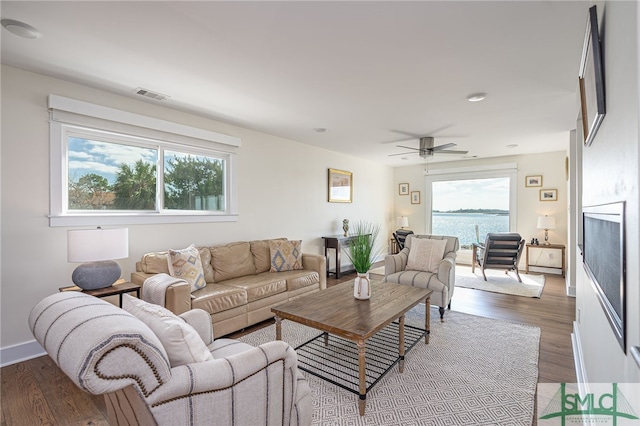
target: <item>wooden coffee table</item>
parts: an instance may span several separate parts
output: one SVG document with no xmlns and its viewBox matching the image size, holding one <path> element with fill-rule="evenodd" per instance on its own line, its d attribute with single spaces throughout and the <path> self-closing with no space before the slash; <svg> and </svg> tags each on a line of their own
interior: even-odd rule
<svg viewBox="0 0 640 426">
<path fill-rule="evenodd" d="M 361 416 L 365 413 L 367 388 L 366 381 L 366 364 L 365 357 L 367 340 L 397 319 L 399 324 L 398 330 L 399 336 L 398 358 L 399 372 L 403 373 L 405 350 L 405 313 L 422 301 L 426 303 L 425 316 L 425 344 L 429 344 L 430 322 L 429 307 L 432 290 L 391 283 L 380 283 L 372 282 L 372 297 L 368 300 L 358 300 L 353 297 L 353 282 L 346 282 L 321 291 L 271 308 L 275 315 L 277 340 L 282 340 L 281 322 L 284 318 L 323 331 L 326 345 L 328 333 L 355 342 L 358 352 L 358 376 L 359 412 Z"/>
</svg>

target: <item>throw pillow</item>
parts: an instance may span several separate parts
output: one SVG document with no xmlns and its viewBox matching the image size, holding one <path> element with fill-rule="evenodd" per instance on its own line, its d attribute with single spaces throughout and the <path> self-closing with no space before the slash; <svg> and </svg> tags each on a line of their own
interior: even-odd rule
<svg viewBox="0 0 640 426">
<path fill-rule="evenodd" d="M 295 270 L 299 270 L 303 269 L 302 261 L 301 240 L 292 241 L 286 240 L 270 240 L 269 244 L 271 260 L 271 267 L 270 272 L 278 272 Z"/>
<path fill-rule="evenodd" d="M 417 270 L 436 273 L 437 272 L 439 263 L 443 258 L 447 240 L 437 240 L 426 238 L 412 238 L 407 264 L 407 270 Z"/>
<path fill-rule="evenodd" d="M 135 316 L 148 326 L 158 338 L 162 344 L 168 356 L 172 367 L 193 363 L 213 360 L 213 357 L 202 339 L 193 327 L 164 307 L 146 302 L 140 299 L 124 294 L 123 299 L 123 309 Z"/>
<path fill-rule="evenodd" d="M 206 285 L 202 263 L 198 249 L 192 245 L 187 248 L 180 250 L 169 250 L 168 263 L 169 274 L 174 277 L 183 279 L 191 284 L 191 292 L 205 287 Z"/>
</svg>

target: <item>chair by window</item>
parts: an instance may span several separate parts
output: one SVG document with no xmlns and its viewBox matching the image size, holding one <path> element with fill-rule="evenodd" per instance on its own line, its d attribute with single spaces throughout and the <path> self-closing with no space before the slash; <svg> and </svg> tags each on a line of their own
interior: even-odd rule
<svg viewBox="0 0 640 426">
<path fill-rule="evenodd" d="M 401 250 L 405 247 L 405 244 L 407 236 L 414 233 L 413 231 L 409 230 L 401 229 L 397 229 L 393 234 L 395 240 L 398 246 L 398 249 Z"/>
<path fill-rule="evenodd" d="M 399 254 L 385 256 L 385 281 L 399 284 L 431 289 L 431 304 L 439 306 L 440 321 L 444 320 L 445 307 L 451 309 L 451 299 L 453 295 L 455 284 L 455 267 L 456 253 L 459 248 L 459 241 L 457 237 L 450 236 L 422 235 L 411 232 L 406 238 L 406 244 Z M 446 241 L 443 252 L 438 256 L 426 259 L 432 268 L 415 268 L 410 259 L 412 246 L 416 246 L 415 241 L 419 239 L 442 240 Z M 419 247 L 415 252 L 420 253 Z"/>
<path fill-rule="evenodd" d="M 485 269 L 504 269 L 506 273 L 510 271 L 514 271 L 519 282 L 522 282 L 521 278 L 518 271 L 518 265 L 524 246 L 525 242 L 519 233 L 488 233 L 484 244 L 474 243 L 473 246 L 472 272 L 474 272 L 476 265 L 480 267 L 485 281 L 487 281 Z"/>
</svg>

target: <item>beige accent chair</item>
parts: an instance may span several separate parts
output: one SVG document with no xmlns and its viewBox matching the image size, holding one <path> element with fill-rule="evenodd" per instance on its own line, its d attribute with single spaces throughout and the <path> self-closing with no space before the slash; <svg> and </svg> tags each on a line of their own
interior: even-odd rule
<svg viewBox="0 0 640 426">
<path fill-rule="evenodd" d="M 445 307 L 450 308 L 455 285 L 455 264 L 459 241 L 457 237 L 416 234 L 409 234 L 406 239 L 404 248 L 397 254 L 385 256 L 385 277 L 384 281 L 430 289 L 434 291 L 431 295 L 431 304 L 439 306 L 440 320 L 444 320 Z M 413 240 L 417 238 L 424 238 L 447 241 L 444 251 L 444 256 L 437 266 L 437 272 L 428 272 L 420 270 L 412 270 L 406 269 Z"/>
<path fill-rule="evenodd" d="M 186 339 L 163 343 L 147 324 L 137 317 L 103 300 L 78 292 L 60 292 L 45 298 L 32 309 L 29 318 L 30 329 L 38 341 L 67 376 L 82 390 L 95 395 L 104 394 L 110 425 L 117 425 L 310 425 L 312 416 L 312 403 L 309 385 L 297 368 L 297 357 L 293 348 L 283 341 L 272 341 L 256 347 L 231 339 L 214 339 L 210 317 L 204 310 L 195 309 L 176 317 L 181 331 L 186 320 L 188 332 L 198 338 L 209 360 L 172 366 L 167 347 L 188 351 Z"/>
</svg>

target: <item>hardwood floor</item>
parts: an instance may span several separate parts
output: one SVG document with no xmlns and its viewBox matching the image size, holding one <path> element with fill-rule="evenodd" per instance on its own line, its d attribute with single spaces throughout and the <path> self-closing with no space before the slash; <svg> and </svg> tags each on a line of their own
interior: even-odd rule
<svg viewBox="0 0 640 426">
<path fill-rule="evenodd" d="M 557 276 L 547 275 L 544 291 L 540 299 L 513 296 L 456 287 L 451 309 L 465 313 L 536 326 L 541 328 L 539 364 L 539 382 L 561 382 L 572 383 L 576 382 L 570 337 L 575 310 L 575 299 L 565 296 L 565 281 Z M 25 425 L 108 425 L 106 410 L 102 396 L 92 396 L 81 391 L 68 379 L 47 355 L 0 369 L 1 385 L 0 401 L 1 405 L 0 426 Z M 236 338 L 274 322 L 270 320 L 231 335 Z M 353 279 L 356 274 L 348 274 L 338 279 L 327 278 L 328 286 Z"/>
</svg>

